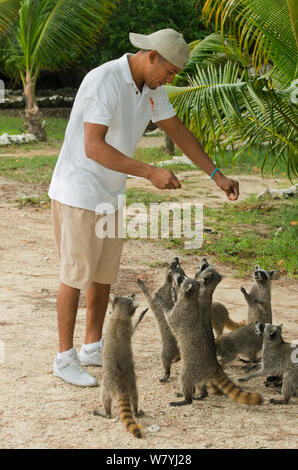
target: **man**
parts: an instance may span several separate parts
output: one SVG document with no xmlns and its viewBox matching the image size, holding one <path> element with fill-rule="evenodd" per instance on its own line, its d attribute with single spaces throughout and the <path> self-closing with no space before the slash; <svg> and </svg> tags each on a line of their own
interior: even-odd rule
<svg viewBox="0 0 298 470">
<path fill-rule="evenodd" d="M 52 202 L 53 224 L 60 262 L 60 284 L 57 300 L 59 343 L 59 352 L 54 362 L 53 373 L 67 382 L 82 386 L 95 386 L 98 382 L 81 365 L 102 365 L 102 329 L 109 297 L 110 287 L 117 279 L 123 240 L 119 238 L 97 238 L 95 232 L 95 226 L 100 216 L 96 212 L 96 207 L 102 203 L 110 203 L 117 212 L 118 195 L 124 194 L 127 174 L 146 178 L 158 189 L 175 189 L 181 187 L 179 180 L 170 170 L 157 167 L 132 159 L 137 143 L 151 119 L 168 135 L 191 160 L 212 177 L 217 186 L 226 192 L 228 199 L 235 200 L 239 197 L 238 182 L 225 177 L 214 165 L 192 133 L 182 124 L 169 102 L 164 85 L 173 81 L 175 75 L 183 69 L 189 57 L 188 49 L 182 35 L 171 29 L 164 29 L 146 36 L 130 32 L 130 42 L 141 50 L 135 54 L 126 54 L 118 60 L 111 61 L 89 72 L 84 79 L 77 93 L 66 131 L 63 145 L 53 175 L 49 191 Z M 87 310 L 85 340 L 78 357 L 73 346 L 73 337 L 80 291 L 86 289 Z"/>
</svg>

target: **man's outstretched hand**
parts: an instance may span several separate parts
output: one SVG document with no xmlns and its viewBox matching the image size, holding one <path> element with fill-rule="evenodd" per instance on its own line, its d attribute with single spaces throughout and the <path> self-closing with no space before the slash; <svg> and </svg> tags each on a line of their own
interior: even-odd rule
<svg viewBox="0 0 298 470">
<path fill-rule="evenodd" d="M 239 195 L 239 182 L 230 178 L 225 177 L 224 175 L 218 172 L 214 175 L 214 180 L 219 188 L 226 192 L 227 198 L 232 201 L 234 201 L 238 199 Z"/>
<path fill-rule="evenodd" d="M 181 184 L 179 180 L 174 173 L 170 170 L 161 168 L 153 167 L 152 168 L 150 172 L 149 178 L 151 182 L 156 188 L 161 189 L 176 189 L 181 188 Z"/>
</svg>

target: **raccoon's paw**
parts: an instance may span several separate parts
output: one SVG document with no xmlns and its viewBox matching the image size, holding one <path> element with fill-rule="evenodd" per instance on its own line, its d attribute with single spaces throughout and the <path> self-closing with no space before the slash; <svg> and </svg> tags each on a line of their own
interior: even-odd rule
<svg viewBox="0 0 298 470">
<path fill-rule="evenodd" d="M 170 375 L 168 374 L 166 374 L 161 378 L 158 380 L 162 383 L 168 383 L 169 381 L 169 379 Z"/>
<path fill-rule="evenodd" d="M 109 415 L 105 413 L 98 410 L 94 410 L 93 413 L 94 416 L 99 416 L 107 419 L 111 419 L 111 415 Z"/>
<path fill-rule="evenodd" d="M 181 400 L 183 401 L 175 402 L 169 402 L 170 406 L 175 406 L 175 407 L 179 406 L 190 405 L 192 404 L 192 401 L 190 400 Z"/>
<path fill-rule="evenodd" d="M 135 417 L 140 417 L 144 416 L 144 411 L 143 410 L 139 410 L 135 413 Z"/>
<path fill-rule="evenodd" d="M 271 404 L 275 404 L 273 405 L 278 404 L 288 404 L 288 402 L 286 402 L 283 400 L 270 399 L 269 402 Z"/>
</svg>

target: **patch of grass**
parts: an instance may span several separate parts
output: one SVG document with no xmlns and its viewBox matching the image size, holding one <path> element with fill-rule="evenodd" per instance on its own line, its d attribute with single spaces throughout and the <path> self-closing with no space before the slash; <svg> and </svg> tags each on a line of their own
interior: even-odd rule
<svg viewBox="0 0 298 470">
<path fill-rule="evenodd" d="M 250 197 L 244 203 L 226 204 L 220 209 L 204 208 L 204 225 L 212 228 L 217 234 L 204 236 L 204 242 L 202 250 L 217 257 L 220 262 L 232 264 L 241 276 L 249 274 L 254 264 L 259 264 L 264 269 L 275 269 L 281 272 L 287 272 L 292 278 L 297 276 L 297 254 L 296 245 L 298 225 L 297 220 L 297 200 L 279 201 L 264 200 L 260 201 L 254 197 Z"/>
<path fill-rule="evenodd" d="M 154 268 L 164 267 L 168 266 L 168 263 L 163 261 L 155 260 L 157 261 L 149 262 L 144 262 L 141 264 Z"/>
<path fill-rule="evenodd" d="M 0 120 L 0 125 L 1 133 L 16 134 L 21 134 L 25 133 L 24 126 L 24 119 L 20 116 L 12 116 L 5 112 L 5 111 L 1 111 Z M 50 139 L 63 140 L 66 127 L 68 121 L 64 118 L 52 117 L 46 117 L 41 119 L 45 121 L 47 137 Z"/>
<path fill-rule="evenodd" d="M 264 175 L 272 175 L 280 177 L 282 176 L 287 177 L 287 164 L 282 160 L 278 160 L 272 172 L 273 157 L 269 155 L 266 155 L 266 151 L 260 152 L 255 152 L 254 149 L 248 150 L 247 149 L 235 157 L 232 152 L 228 151 L 221 153 L 217 153 L 211 157 L 215 162 L 217 166 L 221 168 L 225 172 L 232 174 L 232 173 L 261 174 L 261 169 L 265 160 L 263 171 Z"/>
<path fill-rule="evenodd" d="M 19 208 L 22 208 L 26 206 L 39 206 L 50 207 L 50 199 L 47 193 L 43 193 L 39 196 L 30 196 L 19 198 L 16 199 Z"/>
<path fill-rule="evenodd" d="M 166 202 L 177 201 L 178 197 L 166 195 L 161 192 L 157 193 L 147 191 L 140 188 L 127 188 L 125 193 L 126 197 L 126 202 L 127 206 L 133 203 L 142 203 L 147 206 L 151 203 L 159 203 Z"/>
<path fill-rule="evenodd" d="M 0 157 L 0 175 L 4 177 L 27 183 L 36 183 L 49 184 L 57 160 L 57 156 L 36 156 L 32 157 Z"/>
</svg>

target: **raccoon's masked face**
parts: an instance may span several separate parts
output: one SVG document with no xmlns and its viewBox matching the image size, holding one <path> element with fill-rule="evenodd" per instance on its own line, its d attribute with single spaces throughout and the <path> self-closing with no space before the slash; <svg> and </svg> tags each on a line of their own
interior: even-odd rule
<svg viewBox="0 0 298 470">
<path fill-rule="evenodd" d="M 112 306 L 113 311 L 117 305 L 118 306 L 123 307 L 123 311 L 129 315 L 130 316 L 132 317 L 139 305 L 135 300 L 135 294 L 131 294 L 130 296 L 116 296 L 112 294 L 110 294 L 110 299 Z"/>
<path fill-rule="evenodd" d="M 203 258 L 201 264 L 199 266 L 195 275 L 195 279 L 198 279 L 202 273 L 204 271 L 210 266 L 207 260 L 205 259 L 207 258 Z"/>
<path fill-rule="evenodd" d="M 218 273 L 210 266 L 208 266 L 201 272 L 199 277 L 198 280 L 201 286 L 212 286 L 215 290 L 215 288 L 223 278 L 223 276 Z"/>
<path fill-rule="evenodd" d="M 272 279 L 273 276 L 275 272 L 275 270 L 270 271 L 268 272 L 264 270 L 260 269 L 258 265 L 257 266 L 256 264 L 255 269 L 253 276 L 254 278 L 257 282 L 264 283 Z"/>
<path fill-rule="evenodd" d="M 275 341 L 279 341 L 283 338 L 281 338 L 282 328 L 283 325 L 276 326 L 268 323 L 260 323 L 256 322 L 256 333 L 271 342 Z"/>
<path fill-rule="evenodd" d="M 189 278 L 178 273 L 174 273 L 174 284 L 176 291 L 178 294 L 178 298 L 185 297 L 189 298 L 193 296 L 193 295 L 197 296 L 198 292 L 199 286 L 197 282 Z"/>
<path fill-rule="evenodd" d="M 180 258 L 176 257 L 171 261 L 170 265 L 170 269 L 173 276 L 174 273 L 179 273 L 180 275 L 185 276 L 185 273 L 183 269 L 180 264 L 179 259 Z"/>
</svg>

